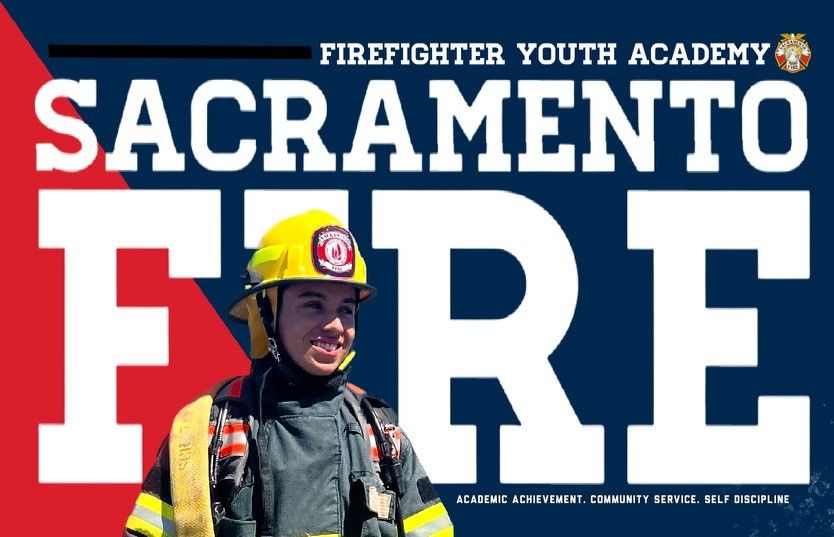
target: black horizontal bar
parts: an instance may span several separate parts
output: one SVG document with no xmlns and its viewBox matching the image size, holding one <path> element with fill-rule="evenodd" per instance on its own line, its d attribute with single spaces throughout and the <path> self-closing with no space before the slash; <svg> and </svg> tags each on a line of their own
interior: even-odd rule
<svg viewBox="0 0 834 537">
<path fill-rule="evenodd" d="M 135 58 L 208 59 L 312 59 L 312 50 L 310 46 L 302 45 L 284 45 L 264 46 L 242 45 L 114 45 L 50 44 L 48 48 L 49 56 L 53 58 Z"/>
</svg>

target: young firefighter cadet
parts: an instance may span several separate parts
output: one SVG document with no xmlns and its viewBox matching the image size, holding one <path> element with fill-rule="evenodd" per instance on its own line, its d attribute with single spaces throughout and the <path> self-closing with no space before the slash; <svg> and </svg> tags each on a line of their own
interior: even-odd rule
<svg viewBox="0 0 834 537">
<path fill-rule="evenodd" d="M 406 537 L 453 536 L 453 528 L 448 515 L 390 407 L 345 380 L 353 353 L 358 306 L 376 291 L 366 283 L 366 266 L 351 233 L 333 216 L 322 211 L 310 211 L 279 222 L 266 233 L 248 265 L 246 291 L 229 309 L 235 319 L 249 323 L 252 366 L 248 376 L 226 380 L 179 412 L 127 520 L 124 535 L 158 537 L 303 537 Z"/>
</svg>

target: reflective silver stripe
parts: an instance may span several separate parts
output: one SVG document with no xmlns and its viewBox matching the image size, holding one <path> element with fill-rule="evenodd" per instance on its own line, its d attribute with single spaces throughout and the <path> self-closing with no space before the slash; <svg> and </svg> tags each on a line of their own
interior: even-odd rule
<svg viewBox="0 0 834 537">
<path fill-rule="evenodd" d="M 406 537 L 429 537 L 439 531 L 443 530 L 444 528 L 452 526 L 452 523 L 447 513 L 428 523 L 418 527 L 406 534 Z"/>
<path fill-rule="evenodd" d="M 155 527 L 162 530 L 163 534 L 172 536 L 176 536 L 176 528 L 173 520 L 168 519 L 157 513 L 156 513 L 149 509 L 140 505 L 135 505 L 132 515 L 133 516 Z"/>
</svg>

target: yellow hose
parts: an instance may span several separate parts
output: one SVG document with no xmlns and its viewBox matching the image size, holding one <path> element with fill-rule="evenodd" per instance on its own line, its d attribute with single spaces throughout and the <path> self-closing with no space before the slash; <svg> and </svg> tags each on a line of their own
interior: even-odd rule
<svg viewBox="0 0 834 537">
<path fill-rule="evenodd" d="M 213 521 L 211 511 L 208 463 L 209 452 L 208 427 L 213 399 L 211 395 L 204 395 L 180 410 L 174 420 L 169 440 L 172 502 L 177 537 L 214 537 Z"/>
</svg>

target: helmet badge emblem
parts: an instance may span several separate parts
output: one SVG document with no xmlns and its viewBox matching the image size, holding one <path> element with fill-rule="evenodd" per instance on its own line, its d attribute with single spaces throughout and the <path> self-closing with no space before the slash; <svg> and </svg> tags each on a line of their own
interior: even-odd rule
<svg viewBox="0 0 834 537">
<path fill-rule="evenodd" d="M 315 231 L 313 236 L 312 253 L 315 269 L 320 273 L 340 277 L 352 277 L 354 273 L 354 251 L 353 238 L 347 230 L 337 226 L 328 226 Z"/>
</svg>

